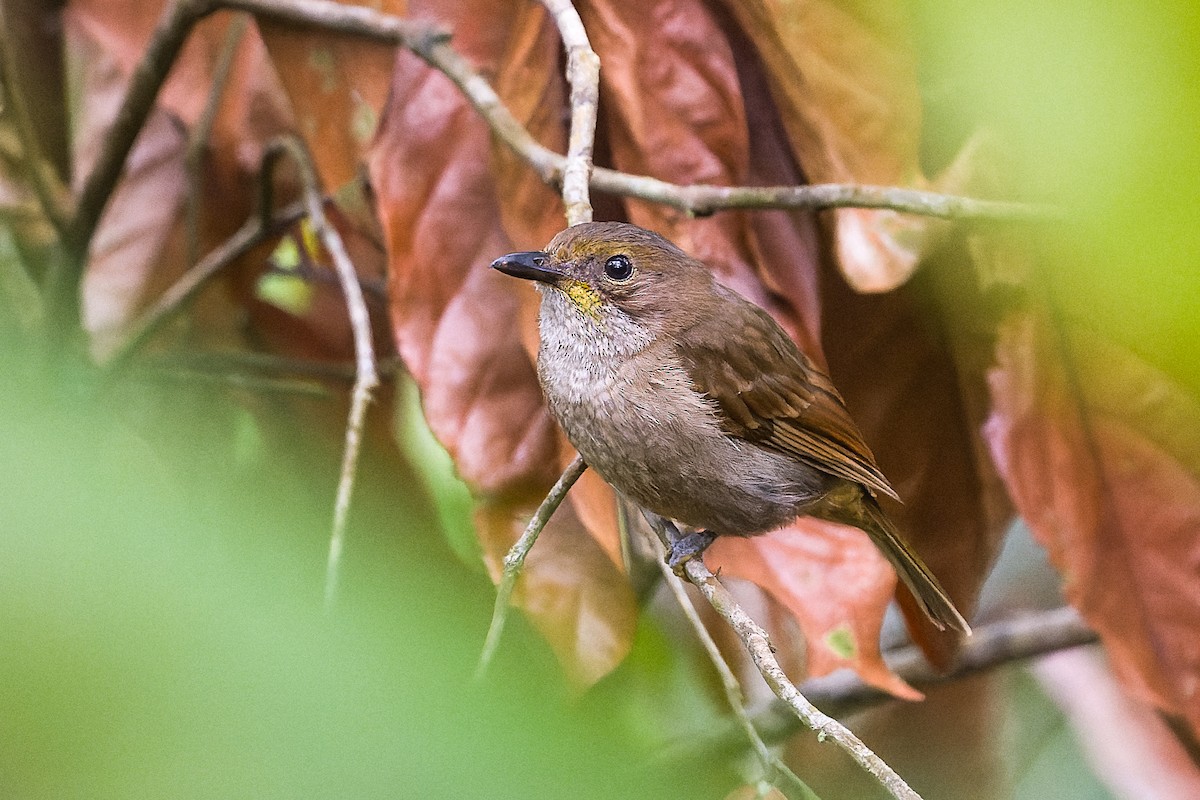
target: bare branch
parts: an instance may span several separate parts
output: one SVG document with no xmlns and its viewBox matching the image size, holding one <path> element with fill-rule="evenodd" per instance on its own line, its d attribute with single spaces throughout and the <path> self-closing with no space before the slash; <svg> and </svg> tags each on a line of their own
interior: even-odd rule
<svg viewBox="0 0 1200 800">
<path fill-rule="evenodd" d="M 163 325 L 183 309 L 216 277 L 237 260 L 263 241 L 304 216 L 304 206 L 296 202 L 269 219 L 265 225 L 260 215 L 250 218 L 228 239 L 218 246 L 187 272 L 142 313 L 122 342 L 115 350 L 106 367 L 110 373 L 116 373 L 125 367 L 131 359 Z"/>
<path fill-rule="evenodd" d="M 774 655 L 774 649 L 765 630 L 752 619 L 706 566 L 701 557 L 687 560 L 683 565 L 684 575 L 701 593 L 714 609 L 730 626 L 744 645 L 757 669 L 774 693 L 804 725 L 816 733 L 819 741 L 831 739 L 861 767 L 876 778 L 883 787 L 897 800 L 920 800 L 920 796 L 888 765 L 841 723 L 820 711 L 802 694 L 788 677 Z M 671 547 L 666 527 L 672 523 L 656 515 L 646 514 L 665 548 Z"/>
<path fill-rule="evenodd" d="M 767 778 L 773 783 L 781 781 L 787 783 L 791 789 L 806 800 L 819 800 L 814 791 L 771 751 L 755 727 L 745 707 L 744 696 L 739 682 L 701 619 L 687 594 L 682 581 L 667 565 L 663 559 L 656 558 L 657 563 L 669 588 L 707 653 L 717 672 L 727 699 L 739 728 L 750 742 Z"/>
<path fill-rule="evenodd" d="M 965 640 L 955 665 L 947 672 L 939 673 L 930 666 L 918 648 L 911 645 L 889 651 L 884 655 L 893 671 L 915 688 L 924 689 L 954 681 L 1003 665 L 1097 642 L 1097 635 L 1088 628 L 1073 608 L 1064 607 L 991 623 L 977 627 L 970 638 Z M 832 716 L 842 717 L 876 704 L 897 701 L 894 697 L 864 683 L 853 674 L 840 673 L 806 682 L 802 688 L 808 698 Z M 753 724 L 767 743 L 783 742 L 797 732 L 800 726 L 790 708 L 778 701 L 754 717 Z M 696 753 L 724 752 L 742 747 L 744 739 L 740 726 L 730 725 L 702 743 L 689 741 L 670 748 Z"/>
<path fill-rule="evenodd" d="M 543 4 L 552 14 L 559 29 L 568 58 L 566 75 L 571 87 L 570 101 L 571 116 L 568 151 L 563 170 L 562 191 L 568 226 L 591 221 L 593 216 L 589 195 L 589 183 L 593 167 L 593 151 L 598 105 L 600 60 L 591 47 L 581 20 L 571 0 L 542 0 Z"/>
<path fill-rule="evenodd" d="M 1023 203 L 983 200 L 911 189 L 853 184 L 822 184 L 763 187 L 731 187 L 699 184 L 680 186 L 644 176 L 636 176 L 597 167 L 592 182 L 593 189 L 660 203 L 697 216 L 707 215 L 723 209 L 807 209 L 814 210 L 849 207 L 885 209 L 947 219 L 1005 222 L 1047 222 L 1061 218 L 1061 213 L 1052 207 Z"/>
<path fill-rule="evenodd" d="M 270 142 L 264 156 L 264 185 L 269 184 L 273 165 L 283 153 L 289 155 L 299 169 L 308 219 L 331 258 L 342 288 L 352 329 L 356 364 L 356 375 L 346 429 L 346 440 L 334 510 L 334 516 L 327 563 L 325 594 L 326 611 L 331 610 L 336 599 L 341 557 L 344 547 L 345 531 L 353 489 L 366 411 L 373 391 L 380 381 L 376 366 L 369 313 L 356 272 L 339 233 L 328 221 L 324 212 L 324 197 L 320 189 L 312 158 L 302 140 L 294 136 L 284 136 Z"/>
<path fill-rule="evenodd" d="M 165 12 L 132 76 L 120 109 L 93 170 L 85 180 L 72 217 L 63 220 L 64 239 L 76 256 L 70 259 L 61 280 L 64 294 L 77 291 L 86 261 L 86 251 L 102 213 L 123 170 L 128 155 L 185 40 L 196 21 L 221 8 L 240 10 L 262 17 L 329 30 L 405 47 L 452 80 L 500 140 L 531 166 L 543 181 L 554 185 L 564 182 L 569 167 L 572 187 L 566 201 L 573 216 L 587 217 L 586 193 L 576 187 L 577 175 L 585 173 L 595 121 L 590 97 L 593 65 L 587 55 L 576 56 L 578 81 L 572 78 L 571 160 L 539 144 L 504 105 L 492 87 L 448 42 L 450 34 L 433 26 L 404 20 L 366 7 L 343 5 L 325 0 L 176 0 Z M 594 190 L 661 203 L 698 215 L 728 208 L 795 208 L 872 207 L 947 218 L 1005 221 L 1043 221 L 1059 217 L 1054 209 L 1026 204 L 980 200 L 906 189 L 835 184 L 781 187 L 728 187 L 705 185 L 681 186 L 646 177 L 595 168 L 589 182 Z M 565 27 L 564 42 L 571 48 L 583 26 L 560 22 Z M 559 7 L 570 5 L 562 0 L 545 0 L 560 20 Z M 52 190 L 44 187 L 46 208 L 56 208 Z"/>
<path fill-rule="evenodd" d="M 733 208 L 778 208 L 811 209 L 842 207 L 885 208 L 903 212 L 944 218 L 1024 222 L 1054 220 L 1060 215 L 1054 208 L 1028 204 L 975 199 L 909 189 L 838 184 L 776 187 L 730 187 L 707 185 L 680 186 L 646 176 L 631 175 L 601 168 L 593 171 L 589 185 L 595 190 L 657 202 L 697 215 Z M 488 82 L 450 46 L 448 33 L 366 8 L 340 5 L 322 0 L 216 0 L 223 7 L 240 9 L 262 16 L 327 29 L 405 47 L 452 80 L 501 141 L 529 164 L 544 182 L 555 185 L 563 182 L 568 159 L 538 143 L 506 107 Z M 573 82 L 572 93 L 574 137 L 576 89 Z M 553 12 L 562 0 L 545 0 Z"/>
<path fill-rule="evenodd" d="M 520 575 L 527 555 L 551 517 L 565 498 L 570 489 L 588 466 L 578 454 L 564 471 L 538 508 L 522 534 L 504 557 L 502 575 L 497 587 L 497 592 L 492 619 L 476 671 L 476 679 L 482 678 L 495 654 L 507 617 L 510 599 L 517 580 Z"/>
</svg>

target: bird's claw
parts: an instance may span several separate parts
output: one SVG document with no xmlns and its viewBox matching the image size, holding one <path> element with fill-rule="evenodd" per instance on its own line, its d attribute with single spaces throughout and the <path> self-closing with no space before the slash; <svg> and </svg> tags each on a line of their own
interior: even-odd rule
<svg viewBox="0 0 1200 800">
<path fill-rule="evenodd" d="M 680 536 L 676 528 L 675 535 L 670 536 L 670 544 L 665 561 L 675 574 L 684 577 L 687 562 L 701 555 L 712 543 L 716 539 L 716 535 L 706 530 L 692 532 Z"/>
</svg>

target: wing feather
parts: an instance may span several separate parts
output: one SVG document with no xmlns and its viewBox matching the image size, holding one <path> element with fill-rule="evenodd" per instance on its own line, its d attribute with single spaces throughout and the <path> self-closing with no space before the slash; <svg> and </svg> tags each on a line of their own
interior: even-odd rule
<svg viewBox="0 0 1200 800">
<path fill-rule="evenodd" d="M 723 426 L 730 434 L 789 455 L 830 474 L 868 487 L 873 492 L 898 497 L 875 463 L 874 457 L 829 378 L 808 359 L 765 311 L 730 292 L 725 299 L 741 306 L 736 313 L 721 313 L 719 321 L 707 315 L 677 337 L 677 352 L 696 389 L 716 402 Z M 728 330 L 730 319 L 742 320 L 737 331 Z"/>
</svg>

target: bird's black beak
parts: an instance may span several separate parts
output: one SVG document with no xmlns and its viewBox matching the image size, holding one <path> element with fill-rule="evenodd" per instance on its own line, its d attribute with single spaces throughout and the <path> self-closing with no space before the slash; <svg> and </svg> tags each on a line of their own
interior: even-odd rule
<svg viewBox="0 0 1200 800">
<path fill-rule="evenodd" d="M 564 275 L 551 266 L 551 258 L 547 253 L 540 251 L 515 252 L 501 257 L 492 262 L 492 267 L 506 274 L 519 278 L 538 281 L 555 285 Z"/>
</svg>

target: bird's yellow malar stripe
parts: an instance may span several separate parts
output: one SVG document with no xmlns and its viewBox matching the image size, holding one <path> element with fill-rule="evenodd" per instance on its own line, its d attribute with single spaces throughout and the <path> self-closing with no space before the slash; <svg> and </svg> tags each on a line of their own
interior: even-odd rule
<svg viewBox="0 0 1200 800">
<path fill-rule="evenodd" d="M 569 280 L 561 287 L 579 310 L 589 317 L 595 320 L 600 320 L 600 308 L 603 302 L 598 292 L 587 284 L 579 281 Z"/>
</svg>

